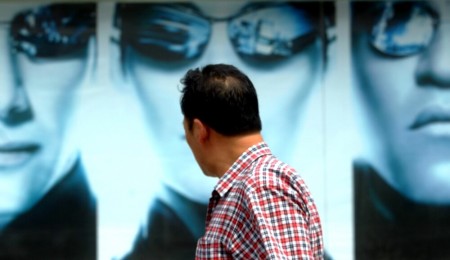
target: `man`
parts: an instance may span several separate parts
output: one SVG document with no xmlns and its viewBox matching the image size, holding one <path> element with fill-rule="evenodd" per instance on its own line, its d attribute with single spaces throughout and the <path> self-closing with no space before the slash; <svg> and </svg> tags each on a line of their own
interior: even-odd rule
<svg viewBox="0 0 450 260">
<path fill-rule="evenodd" d="M 352 53 L 356 90 L 360 99 L 367 144 L 367 149 L 355 162 L 354 184 L 355 188 L 355 246 L 357 259 L 384 259 L 388 258 L 407 259 L 448 259 L 450 255 L 450 160 L 450 51 L 449 44 L 450 34 L 449 15 L 450 1 L 438 1 L 356 1 L 352 3 Z"/>
<path fill-rule="evenodd" d="M 327 66 L 328 47 L 334 39 L 330 29 L 334 22 L 334 3 L 313 1 L 308 2 L 288 1 L 261 2 L 247 1 L 189 1 L 172 3 L 121 3 L 116 6 L 114 25 L 118 31 L 117 46 L 120 53 L 117 60 L 126 83 L 130 84 L 130 90 L 137 92 L 137 98 L 142 105 L 149 135 L 162 169 L 160 174 L 163 187 L 150 207 L 146 225 L 137 237 L 129 256 L 130 259 L 184 259 L 194 257 L 196 242 L 203 233 L 208 200 L 215 181 L 202 175 L 185 142 L 179 123 L 182 119 L 177 106 L 179 94 L 174 82 L 183 76 L 188 68 L 219 62 L 232 63 L 248 72 L 255 80 L 260 96 L 262 116 L 267 125 L 264 130 L 265 139 L 271 143 L 271 148 L 282 160 L 295 162 L 298 150 L 297 146 L 285 147 L 285 141 L 298 142 L 310 95 L 319 88 Z"/>
<path fill-rule="evenodd" d="M 182 90 L 181 109 L 184 116 L 183 123 L 187 142 L 197 162 L 205 175 L 220 178 L 209 201 L 206 225 L 206 232 L 197 243 L 196 259 L 322 259 L 324 253 L 323 248 L 321 222 L 315 204 L 305 183 L 293 168 L 277 159 L 271 152 L 260 132 L 262 128 L 256 91 L 249 78 L 232 65 L 216 64 L 188 71 L 182 80 L 184 86 Z"/>
<path fill-rule="evenodd" d="M 0 111 L 0 259 L 96 259 L 96 203 L 87 181 L 71 132 L 75 111 L 77 94 L 82 86 L 85 75 L 93 66 L 96 4 L 60 4 L 40 5 L 16 2 L 0 5 L 0 51 L 1 86 Z"/>
</svg>

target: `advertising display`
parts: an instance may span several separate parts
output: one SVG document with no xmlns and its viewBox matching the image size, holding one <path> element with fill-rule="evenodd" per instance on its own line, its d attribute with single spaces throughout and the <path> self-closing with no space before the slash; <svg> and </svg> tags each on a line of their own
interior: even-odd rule
<svg viewBox="0 0 450 260">
<path fill-rule="evenodd" d="M 0 259 L 194 259 L 197 240 L 204 234 L 207 205 L 218 179 L 203 175 L 186 142 L 180 105 L 182 78 L 188 70 L 218 63 L 234 65 L 251 79 L 257 91 L 264 139 L 277 157 L 296 168 L 308 186 L 318 208 L 323 228 L 325 259 L 442 259 L 450 256 L 447 245 L 450 240 L 450 49 L 450 0 L 424 1 L 162 1 L 8 1 L 0 0 Z"/>
<path fill-rule="evenodd" d="M 74 4 L 56 4 L 42 5 L 17 3 L 9 4 L 0 4 L 1 35 L 1 112 L 0 135 L 0 259 L 32 259 L 38 257 L 44 259 L 69 259 L 91 259 L 97 256 L 97 212 L 96 201 L 89 184 L 83 162 L 73 136 L 78 92 L 82 91 L 85 83 L 84 79 L 94 68 L 96 28 L 96 3 Z"/>
<path fill-rule="evenodd" d="M 380 259 L 387 258 L 410 259 L 441 259 L 448 258 L 450 252 L 446 246 L 450 240 L 450 141 L 449 137 L 450 97 L 448 90 L 450 75 L 448 41 L 450 35 L 448 20 L 449 1 L 419 1 L 401 2 L 380 1 L 376 2 L 352 2 L 352 55 L 355 86 L 359 99 L 367 148 L 354 162 L 355 250 L 357 259 Z"/>
</svg>

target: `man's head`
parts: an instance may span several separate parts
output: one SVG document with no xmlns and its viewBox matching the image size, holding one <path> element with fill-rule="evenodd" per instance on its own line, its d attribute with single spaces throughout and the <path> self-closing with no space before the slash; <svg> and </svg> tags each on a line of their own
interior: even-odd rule
<svg viewBox="0 0 450 260">
<path fill-rule="evenodd" d="M 184 116 L 188 123 L 190 129 L 194 119 L 198 119 L 222 135 L 230 136 L 261 131 L 261 121 L 259 115 L 258 101 L 256 91 L 252 83 L 248 77 L 232 65 L 220 64 L 206 66 L 202 69 L 199 68 L 188 71 L 182 81 L 184 87 L 182 90 L 181 108 Z"/>
<path fill-rule="evenodd" d="M 243 151 L 252 145 L 261 141 L 261 121 L 259 115 L 256 91 L 248 77 L 232 65 L 216 64 L 188 71 L 182 81 L 184 85 L 182 92 L 181 107 L 184 118 L 183 123 L 187 142 L 192 151 L 197 162 L 204 173 L 209 176 L 221 177 Z"/>
</svg>

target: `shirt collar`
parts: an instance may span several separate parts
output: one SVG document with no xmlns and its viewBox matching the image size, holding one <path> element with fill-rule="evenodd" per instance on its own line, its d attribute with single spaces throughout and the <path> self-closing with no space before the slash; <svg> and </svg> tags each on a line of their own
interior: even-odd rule
<svg viewBox="0 0 450 260">
<path fill-rule="evenodd" d="M 257 159 L 262 156 L 272 154 L 268 146 L 265 142 L 261 142 L 250 147 L 243 153 L 240 156 L 232 165 L 227 171 L 219 180 L 214 190 L 222 197 L 224 196 L 233 185 L 240 174 L 247 168 Z"/>
</svg>

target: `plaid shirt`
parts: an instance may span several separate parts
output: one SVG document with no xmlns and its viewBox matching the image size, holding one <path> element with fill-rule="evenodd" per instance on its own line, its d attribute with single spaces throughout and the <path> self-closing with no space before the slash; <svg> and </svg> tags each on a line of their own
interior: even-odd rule
<svg viewBox="0 0 450 260">
<path fill-rule="evenodd" d="M 266 143 L 262 142 L 251 147 L 245 152 L 238 159 L 220 179 L 211 197 L 208 209 L 205 235 L 198 240 L 196 254 L 196 260 L 211 259 L 323 259 L 324 249 L 323 251 L 322 230 L 319 215 L 309 191 L 305 183 L 295 170 L 272 155 Z"/>
</svg>

